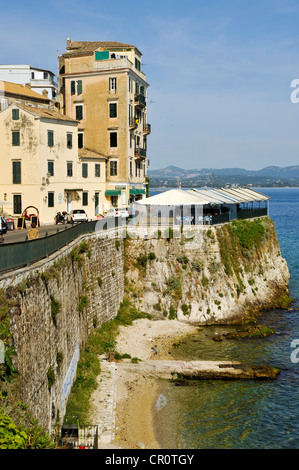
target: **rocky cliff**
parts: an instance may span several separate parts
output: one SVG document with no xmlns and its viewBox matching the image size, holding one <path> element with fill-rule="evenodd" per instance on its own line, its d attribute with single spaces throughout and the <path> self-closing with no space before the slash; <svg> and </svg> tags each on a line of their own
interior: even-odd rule
<svg viewBox="0 0 299 470">
<path fill-rule="evenodd" d="M 225 323 L 239 321 L 252 313 L 271 308 L 288 306 L 289 301 L 288 292 L 289 273 L 286 261 L 282 258 L 273 222 L 268 216 L 257 219 L 238 221 L 217 226 L 192 227 L 187 233 L 176 233 L 171 230 L 165 235 L 161 226 L 156 238 L 146 237 L 133 230 L 125 242 L 125 261 L 126 289 L 138 308 L 159 318 L 176 318 L 182 321 L 197 324 Z"/>
</svg>

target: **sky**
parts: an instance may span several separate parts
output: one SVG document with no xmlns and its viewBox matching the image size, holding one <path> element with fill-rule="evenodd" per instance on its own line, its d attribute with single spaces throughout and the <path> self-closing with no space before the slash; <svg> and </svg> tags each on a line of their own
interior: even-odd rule
<svg viewBox="0 0 299 470">
<path fill-rule="evenodd" d="M 0 64 L 27 64 L 57 73 L 57 54 L 65 53 L 67 36 L 73 41 L 117 41 L 135 45 L 142 53 L 142 68 L 149 84 L 147 112 L 152 131 L 148 139 L 148 155 L 151 170 L 172 165 L 187 169 L 198 168 L 242 168 L 256 170 L 269 166 L 299 165 L 299 1 L 294 0 L 149 0 L 142 2 L 127 0 L 104 1 L 100 0 L 46 0 L 42 2 L 34 0 L 7 2 L 1 1 Z"/>
</svg>

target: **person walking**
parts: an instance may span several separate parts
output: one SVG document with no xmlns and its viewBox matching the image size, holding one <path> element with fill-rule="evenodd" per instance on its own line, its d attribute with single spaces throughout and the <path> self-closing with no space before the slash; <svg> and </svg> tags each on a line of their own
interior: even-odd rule
<svg viewBox="0 0 299 470">
<path fill-rule="evenodd" d="M 29 240 L 37 239 L 39 237 L 39 233 L 37 228 L 36 227 L 36 223 L 34 222 L 31 223 L 31 228 L 28 230 L 27 235 Z"/>
</svg>

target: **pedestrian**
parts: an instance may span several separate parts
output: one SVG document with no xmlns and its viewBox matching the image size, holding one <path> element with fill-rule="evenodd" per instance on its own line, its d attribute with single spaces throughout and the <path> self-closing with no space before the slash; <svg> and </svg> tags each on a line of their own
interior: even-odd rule
<svg viewBox="0 0 299 470">
<path fill-rule="evenodd" d="M 34 222 L 31 223 L 31 228 L 28 230 L 27 235 L 29 240 L 37 239 L 39 237 L 39 233 L 37 228 L 36 227 L 36 223 Z"/>
</svg>

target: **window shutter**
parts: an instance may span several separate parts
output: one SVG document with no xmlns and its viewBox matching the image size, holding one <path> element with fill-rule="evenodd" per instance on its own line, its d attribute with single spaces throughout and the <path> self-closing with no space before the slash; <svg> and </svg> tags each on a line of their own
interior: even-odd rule
<svg viewBox="0 0 299 470">
<path fill-rule="evenodd" d="M 72 95 L 75 94 L 75 81 L 71 81 L 71 93 Z"/>
<path fill-rule="evenodd" d="M 97 163 L 95 165 L 95 177 L 100 177 L 100 165 L 101 164 Z"/>
<path fill-rule="evenodd" d="M 19 109 L 13 109 L 12 112 L 12 119 L 15 120 L 19 120 Z"/>
<path fill-rule="evenodd" d="M 20 132 L 18 131 L 12 131 L 12 145 L 15 146 L 20 146 Z"/>
<path fill-rule="evenodd" d="M 48 145 L 49 147 L 53 147 L 54 145 L 54 135 L 53 131 L 48 131 Z"/>
<path fill-rule="evenodd" d="M 13 162 L 13 184 L 21 184 L 21 163 L 20 161 L 17 161 Z"/>
<path fill-rule="evenodd" d="M 83 107 L 82 105 L 78 105 L 77 107 L 76 105 L 76 120 L 82 120 L 83 118 Z"/>
<path fill-rule="evenodd" d="M 83 178 L 87 178 L 88 174 L 88 168 L 87 163 L 82 163 L 82 176 Z"/>
<path fill-rule="evenodd" d="M 78 96 L 80 94 L 82 94 L 82 80 L 78 80 L 77 83 L 77 92 Z"/>
</svg>

